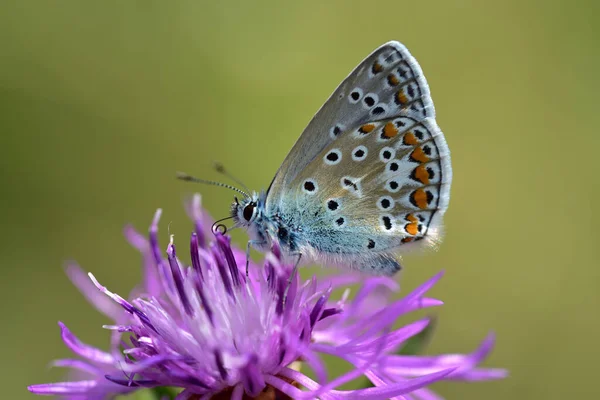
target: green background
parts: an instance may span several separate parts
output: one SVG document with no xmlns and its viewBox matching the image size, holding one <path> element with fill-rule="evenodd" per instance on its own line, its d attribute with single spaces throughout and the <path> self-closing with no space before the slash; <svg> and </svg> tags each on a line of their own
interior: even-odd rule
<svg viewBox="0 0 600 400">
<path fill-rule="evenodd" d="M 420 62 L 430 84 L 438 115 L 452 152 L 454 176 L 450 208 L 446 218 L 446 238 L 439 252 L 405 256 L 402 286 L 408 290 L 443 268 L 448 272 L 432 293 L 447 304 L 437 311 L 439 325 L 429 352 L 470 352 L 491 329 L 498 334 L 497 346 L 486 365 L 509 368 L 510 379 L 488 383 L 436 385 L 436 389 L 448 399 L 563 399 L 600 397 L 597 379 L 600 330 L 599 214 L 593 208 L 599 194 L 597 151 L 599 143 L 599 3 L 592 1 L 336 1 L 295 2 L 21 1 L 5 1 L 0 9 L 0 168 L 2 342 L 2 398 L 33 398 L 24 386 L 61 379 L 63 370 L 46 368 L 49 361 L 69 354 L 60 341 L 57 320 L 62 320 L 85 341 L 105 347 L 109 335 L 99 327 L 109 321 L 93 310 L 63 274 L 62 261 L 75 258 L 112 290 L 125 295 L 139 278 L 139 256 L 124 241 L 120 230 L 127 221 L 145 231 L 156 207 L 164 208 L 162 235 L 164 245 L 168 221 L 172 231 L 187 237 L 190 227 L 180 204 L 193 190 L 202 190 L 204 204 L 215 217 L 226 216 L 233 193 L 216 188 L 191 186 L 173 179 L 177 169 L 208 178 L 220 178 L 211 169 L 212 160 L 219 160 L 254 189 L 265 188 L 306 123 L 347 73 L 367 54 L 387 40 L 403 41 Z"/>
</svg>

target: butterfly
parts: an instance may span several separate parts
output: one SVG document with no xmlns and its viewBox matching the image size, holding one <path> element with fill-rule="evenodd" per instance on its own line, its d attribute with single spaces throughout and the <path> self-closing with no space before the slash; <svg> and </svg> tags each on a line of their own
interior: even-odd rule
<svg viewBox="0 0 600 400">
<path fill-rule="evenodd" d="M 246 194 L 239 201 L 236 197 L 230 209 L 236 227 L 245 227 L 249 233 L 248 254 L 250 246 L 266 252 L 276 245 L 286 257 L 343 266 L 373 274 L 392 275 L 401 269 L 397 253 L 405 249 L 436 243 L 440 239 L 442 217 L 448 207 L 452 174 L 449 147 L 435 119 L 435 111 L 427 82 L 418 63 L 401 43 L 393 41 L 379 47 L 360 63 L 338 87 L 312 119 L 283 162 L 266 192 Z"/>
</svg>

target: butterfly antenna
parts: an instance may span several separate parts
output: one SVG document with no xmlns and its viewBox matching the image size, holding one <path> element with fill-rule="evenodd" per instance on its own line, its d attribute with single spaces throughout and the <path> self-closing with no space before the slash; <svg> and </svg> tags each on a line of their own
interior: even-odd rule
<svg viewBox="0 0 600 400">
<path fill-rule="evenodd" d="M 214 162 L 214 167 L 217 172 L 227 177 L 239 185 L 245 190 L 248 192 L 251 192 L 248 188 L 242 181 L 238 179 L 226 170 L 222 163 L 216 162 Z"/>
<path fill-rule="evenodd" d="M 247 198 L 251 196 L 249 194 L 233 186 L 220 182 L 213 181 L 201 179 L 187 174 L 182 172 L 177 172 L 177 178 L 184 181 L 212 185 L 227 188 L 242 194 Z"/>
</svg>

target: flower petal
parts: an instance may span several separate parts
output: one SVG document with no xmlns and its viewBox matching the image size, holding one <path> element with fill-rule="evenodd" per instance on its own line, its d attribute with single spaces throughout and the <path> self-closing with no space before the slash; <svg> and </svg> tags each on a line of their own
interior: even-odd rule
<svg viewBox="0 0 600 400">
<path fill-rule="evenodd" d="M 265 383 L 263 375 L 259 368 L 258 361 L 258 356 L 252 355 L 242 370 L 242 382 L 246 392 L 251 396 L 255 397 L 265 388 Z"/>
<path fill-rule="evenodd" d="M 110 364 L 114 363 L 114 359 L 112 355 L 82 342 L 61 322 L 58 323 L 61 330 L 61 336 L 64 343 L 75 353 L 88 360 L 104 364 Z"/>
<path fill-rule="evenodd" d="M 28 386 L 28 390 L 33 393 L 43 395 L 78 395 L 85 394 L 97 386 L 98 382 L 94 380 L 85 380 L 83 381 L 61 382 Z"/>
<path fill-rule="evenodd" d="M 92 306 L 111 319 L 117 321 L 122 313 L 122 309 L 112 301 L 102 294 L 98 292 L 85 272 L 75 263 L 69 263 L 66 267 L 66 271 L 67 275 L 71 281 L 80 291 Z"/>
<path fill-rule="evenodd" d="M 412 379 L 399 383 L 387 385 L 386 387 L 376 387 L 343 392 L 336 391 L 335 393 L 349 399 L 383 400 L 400 395 L 406 394 L 424 387 L 442 379 L 451 373 L 455 369 L 448 369 L 438 372 Z"/>
</svg>

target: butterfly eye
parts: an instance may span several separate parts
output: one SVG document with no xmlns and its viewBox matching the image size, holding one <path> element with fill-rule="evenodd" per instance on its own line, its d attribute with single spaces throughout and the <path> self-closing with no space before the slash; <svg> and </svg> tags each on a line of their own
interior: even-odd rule
<svg viewBox="0 0 600 400">
<path fill-rule="evenodd" d="M 252 218 L 254 214 L 255 206 L 257 206 L 253 203 L 250 203 L 245 207 L 243 212 L 243 216 L 246 221 L 250 221 Z"/>
</svg>

